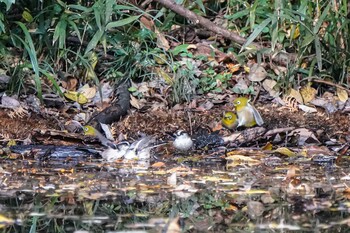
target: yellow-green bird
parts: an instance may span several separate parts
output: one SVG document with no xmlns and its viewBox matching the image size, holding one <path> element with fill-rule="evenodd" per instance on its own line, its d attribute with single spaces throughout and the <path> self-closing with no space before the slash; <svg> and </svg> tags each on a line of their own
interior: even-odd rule
<svg viewBox="0 0 350 233">
<path fill-rule="evenodd" d="M 260 126 L 264 124 L 264 122 L 259 112 L 249 103 L 249 99 L 245 97 L 240 97 L 236 99 L 235 99 L 233 103 L 235 107 L 236 112 L 238 119 L 238 123 L 237 127 L 243 126 L 246 127 L 252 127 L 256 125 Z"/>
<path fill-rule="evenodd" d="M 234 112 L 230 111 L 226 111 L 228 112 L 225 112 L 221 122 L 224 127 L 231 130 L 235 129 L 237 126 L 238 125 L 237 116 Z"/>
<path fill-rule="evenodd" d="M 84 135 L 89 136 L 97 137 L 101 143 L 103 145 L 109 147 L 114 148 L 116 147 L 113 142 L 112 142 L 109 140 L 100 132 L 92 126 L 88 125 L 84 126 L 83 125 Z"/>
</svg>

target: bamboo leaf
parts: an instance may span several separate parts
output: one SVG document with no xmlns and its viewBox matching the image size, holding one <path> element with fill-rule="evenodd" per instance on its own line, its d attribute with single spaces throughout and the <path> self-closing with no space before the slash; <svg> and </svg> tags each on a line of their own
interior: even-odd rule
<svg viewBox="0 0 350 233">
<path fill-rule="evenodd" d="M 41 81 L 39 75 L 39 68 L 37 59 L 36 55 L 36 51 L 34 46 L 33 41 L 30 35 L 28 30 L 24 24 L 20 22 L 16 22 L 17 25 L 19 25 L 23 32 L 25 37 L 26 42 L 21 38 L 18 36 L 14 34 L 17 38 L 18 39 L 21 41 L 28 53 L 32 64 L 34 73 L 35 73 L 34 78 L 34 80 L 38 97 L 42 102 L 42 94 Z"/>
<path fill-rule="evenodd" d="M 262 31 L 272 20 L 271 18 L 268 18 L 264 20 L 260 25 L 256 27 L 252 34 L 248 37 L 246 42 L 245 42 L 240 51 L 240 52 L 242 51 L 254 41 Z"/>
<path fill-rule="evenodd" d="M 320 42 L 318 36 L 315 36 L 315 43 L 316 57 L 319 70 L 322 70 L 322 55 Z"/>
<path fill-rule="evenodd" d="M 316 34 L 317 34 L 325 19 L 328 14 L 330 8 L 330 4 L 332 3 L 329 3 L 326 7 L 322 13 L 320 17 L 316 23 L 315 28 L 314 26 L 313 33 Z"/>
<path fill-rule="evenodd" d="M 138 19 L 140 16 L 140 15 L 138 16 L 133 16 L 126 18 L 125 19 L 113 22 L 111 22 L 106 25 L 106 29 L 108 30 L 112 28 L 117 27 L 123 26 L 127 24 L 131 23 Z"/>
<path fill-rule="evenodd" d="M 93 37 L 89 43 L 86 49 L 85 54 L 85 55 L 94 48 L 95 48 L 100 40 L 104 33 L 104 31 L 100 30 L 98 30 Z"/>
</svg>

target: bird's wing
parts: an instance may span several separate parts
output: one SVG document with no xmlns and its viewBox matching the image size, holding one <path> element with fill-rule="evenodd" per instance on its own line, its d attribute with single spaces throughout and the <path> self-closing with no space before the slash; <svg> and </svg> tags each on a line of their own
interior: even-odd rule
<svg viewBox="0 0 350 233">
<path fill-rule="evenodd" d="M 264 124 L 264 122 L 260 114 L 255 108 L 255 107 L 248 103 L 248 105 L 252 110 L 254 118 L 257 124 L 258 125 L 260 126 Z"/>
</svg>

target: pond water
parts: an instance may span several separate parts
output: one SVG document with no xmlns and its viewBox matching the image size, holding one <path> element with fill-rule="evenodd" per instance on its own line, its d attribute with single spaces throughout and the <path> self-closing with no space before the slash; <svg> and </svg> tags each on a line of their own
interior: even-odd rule
<svg viewBox="0 0 350 233">
<path fill-rule="evenodd" d="M 299 155 L 292 157 L 260 151 L 232 152 L 229 156 L 224 152 L 213 155 L 165 156 L 160 155 L 153 159 L 148 166 L 135 162 L 116 161 L 115 163 L 106 163 L 99 159 L 86 158 L 82 159 L 73 158 L 61 159 L 50 158 L 44 161 L 24 156 L 10 157 L 1 159 L 0 226 L 3 232 L 178 232 L 349 232 L 350 216 L 349 162 L 346 157 L 337 163 L 330 157 L 311 158 Z"/>
</svg>

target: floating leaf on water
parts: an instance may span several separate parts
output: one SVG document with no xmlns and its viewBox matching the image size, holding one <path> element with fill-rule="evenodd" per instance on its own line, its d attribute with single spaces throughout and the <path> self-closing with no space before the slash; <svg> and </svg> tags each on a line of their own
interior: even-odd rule
<svg viewBox="0 0 350 233">
<path fill-rule="evenodd" d="M 227 159 L 225 160 L 232 160 L 232 162 L 230 163 L 228 162 L 226 166 L 227 168 L 231 167 L 235 167 L 243 164 L 246 165 L 250 166 L 257 165 L 261 163 L 261 161 L 254 159 L 251 158 L 247 156 L 241 155 L 233 155 L 225 158 Z"/>
<path fill-rule="evenodd" d="M 337 91 L 336 92 L 338 97 L 340 101 L 345 102 L 348 100 L 348 94 L 347 90 L 346 90 L 342 88 L 337 88 Z"/>
</svg>

